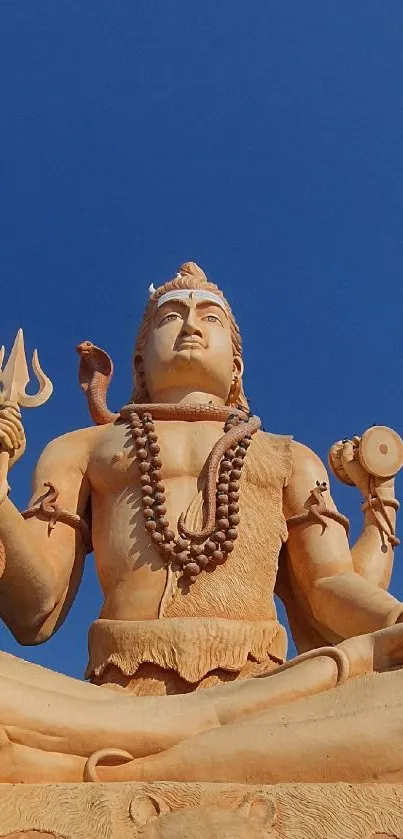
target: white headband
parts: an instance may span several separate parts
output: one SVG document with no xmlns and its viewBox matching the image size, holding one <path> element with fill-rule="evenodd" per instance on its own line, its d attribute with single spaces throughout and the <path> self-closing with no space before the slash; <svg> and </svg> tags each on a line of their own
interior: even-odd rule
<svg viewBox="0 0 403 839">
<path fill-rule="evenodd" d="M 157 303 L 157 308 L 169 301 L 174 300 L 176 301 L 187 300 L 193 296 L 199 300 L 204 301 L 210 301 L 225 311 L 226 311 L 225 301 L 220 297 L 218 295 L 211 292 L 198 289 L 178 289 L 166 293 L 160 297 Z"/>
</svg>

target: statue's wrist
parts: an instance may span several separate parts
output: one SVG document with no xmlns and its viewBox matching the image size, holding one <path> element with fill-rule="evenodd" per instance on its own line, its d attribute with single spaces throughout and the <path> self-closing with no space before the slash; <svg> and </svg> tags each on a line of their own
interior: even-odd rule
<svg viewBox="0 0 403 839">
<path fill-rule="evenodd" d="M 361 508 L 364 513 L 371 509 L 381 509 L 382 507 L 379 498 L 381 498 L 382 502 L 385 507 L 389 507 L 397 511 L 399 510 L 400 504 L 398 500 L 394 497 L 390 495 L 387 496 L 379 495 L 379 497 L 374 496 L 369 499 L 368 498 L 363 501 Z"/>
<path fill-rule="evenodd" d="M 389 613 L 384 624 L 384 628 L 392 627 L 398 623 L 403 623 L 403 603 L 397 603 L 392 609 Z"/>
<path fill-rule="evenodd" d="M 365 526 L 374 525 L 378 528 L 381 540 L 381 549 L 385 554 L 388 550 L 388 543 L 394 549 L 400 542 L 396 535 L 396 513 L 400 506 L 398 501 L 391 495 L 379 494 L 377 488 L 368 492 L 367 498 L 362 505 L 362 509 L 365 517 Z"/>
<path fill-rule="evenodd" d="M 382 497 L 395 497 L 395 477 L 385 479 L 378 479 L 378 481 L 375 481 L 375 486 L 377 494 Z"/>
<path fill-rule="evenodd" d="M 6 498 L 7 498 L 10 491 L 10 487 L 7 480 L 3 480 L 3 481 L 0 485 L 0 506 L 1 506 Z"/>
</svg>

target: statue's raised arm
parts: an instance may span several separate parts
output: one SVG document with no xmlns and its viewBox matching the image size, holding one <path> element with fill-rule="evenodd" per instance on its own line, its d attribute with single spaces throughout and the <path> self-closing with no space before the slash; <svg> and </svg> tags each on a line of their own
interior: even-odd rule
<svg viewBox="0 0 403 839">
<path fill-rule="evenodd" d="M 334 474 L 345 484 L 357 487 L 362 496 L 362 511 L 364 515 L 364 524 L 362 533 L 351 550 L 354 568 L 359 574 L 369 581 L 385 589 L 389 587 L 393 566 L 394 550 L 401 543 L 396 534 L 396 519 L 400 504 L 395 495 L 395 478 L 403 464 L 403 441 L 397 432 L 385 426 L 372 426 L 360 437 L 339 441 L 332 446 L 329 452 L 329 464 Z"/>
<path fill-rule="evenodd" d="M 81 433 L 61 437 L 48 446 L 39 461 L 33 480 L 33 492 L 29 509 L 21 515 L 9 498 L 8 470 L 23 456 L 26 443 L 20 407 L 37 407 L 47 401 L 52 392 L 52 384 L 40 367 L 36 350 L 33 356 L 33 368 L 39 383 L 39 391 L 33 395 L 26 394 L 25 388 L 29 380 L 22 330 L 19 330 L 9 358 L 1 374 L 0 431 L 0 531 L 2 562 L 0 581 L 0 614 L 20 643 L 37 643 L 46 639 L 60 623 L 75 592 L 85 554 L 90 547 L 90 532 L 85 520 L 88 498 L 85 478 L 86 464 L 85 460 L 86 444 Z M 66 523 L 54 530 L 54 524 L 59 520 Z"/>
<path fill-rule="evenodd" d="M 333 473 L 345 484 L 357 487 L 363 495 L 363 530 L 351 549 L 348 543 L 349 522 L 336 508 L 329 491 L 329 479 L 323 464 L 307 447 L 293 442 L 293 470 L 290 483 L 285 492 L 289 538 L 282 552 L 276 583 L 276 591 L 285 605 L 295 643 L 300 653 L 328 642 L 334 643 L 344 638 L 393 623 L 401 608 L 393 596 L 374 593 L 373 586 L 387 590 L 390 582 L 395 547 L 400 543 L 396 533 L 396 516 L 399 504 L 395 496 L 395 475 L 403 464 L 403 443 L 397 432 L 383 426 L 373 426 L 360 437 L 334 443 L 329 452 L 329 464 Z M 356 597 L 363 602 L 358 610 Z"/>
</svg>

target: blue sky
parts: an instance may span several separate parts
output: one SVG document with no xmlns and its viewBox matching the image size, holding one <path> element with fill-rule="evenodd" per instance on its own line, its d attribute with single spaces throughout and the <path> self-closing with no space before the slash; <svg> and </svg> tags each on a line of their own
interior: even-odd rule
<svg viewBox="0 0 403 839">
<path fill-rule="evenodd" d="M 86 337 L 109 350 L 117 368 L 109 400 L 119 407 L 130 395 L 132 347 L 149 286 L 169 279 L 182 261 L 196 260 L 225 291 L 241 324 L 245 347 L 247 394 L 268 430 L 292 434 L 325 458 L 330 443 L 375 424 L 389 424 L 403 434 L 402 355 L 402 272 L 403 8 L 401 0 L 317 0 L 251 0 L 207 0 L 202 4 L 183 0 L 96 1 L 3 0 L 0 7 L 0 169 L 1 173 L 0 226 L 1 340 L 9 349 L 18 326 L 24 327 L 28 349 L 38 346 L 42 364 L 55 383 L 54 396 L 45 407 L 24 414 L 29 448 L 11 476 L 13 498 L 21 509 L 27 504 L 31 469 L 47 440 L 89 422 L 77 379 L 75 345 Z M 0 625 L 0 648 L 77 676 L 85 669 L 87 628 L 100 606 L 100 594 L 90 557 L 79 596 L 67 621 L 55 638 L 40 648 L 20 648 Z M 337 504 L 351 518 L 353 542 L 360 529 L 359 493 L 332 482 Z M 401 549 L 397 549 L 392 591 L 401 598 L 403 585 Z"/>
</svg>

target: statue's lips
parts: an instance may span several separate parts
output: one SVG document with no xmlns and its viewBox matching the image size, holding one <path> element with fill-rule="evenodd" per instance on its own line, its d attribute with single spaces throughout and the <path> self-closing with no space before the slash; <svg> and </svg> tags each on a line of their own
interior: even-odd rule
<svg viewBox="0 0 403 839">
<path fill-rule="evenodd" d="M 185 349 L 200 348 L 204 349 L 206 348 L 203 342 L 196 339 L 183 339 L 176 347 L 177 351 L 180 351 L 181 349 Z"/>
</svg>

